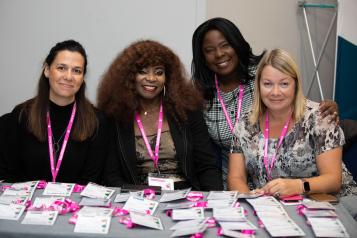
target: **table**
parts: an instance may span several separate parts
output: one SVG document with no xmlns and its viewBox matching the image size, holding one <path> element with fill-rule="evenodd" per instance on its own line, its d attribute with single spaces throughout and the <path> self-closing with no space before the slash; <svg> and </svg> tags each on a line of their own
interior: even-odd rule
<svg viewBox="0 0 357 238">
<path fill-rule="evenodd" d="M 74 231 L 74 225 L 67 223 L 72 214 L 59 215 L 54 225 L 52 226 L 30 225 L 20 224 L 24 217 L 24 213 L 18 221 L 4 220 L 0 220 L 0 237 L 3 238 L 13 237 L 40 238 L 44 237 L 53 238 L 79 237 L 83 238 L 88 237 L 124 237 L 128 238 L 135 237 L 144 237 L 151 238 L 170 237 L 172 232 L 168 229 L 176 223 L 162 211 L 164 204 L 161 204 L 154 215 L 161 218 L 165 230 L 161 231 L 143 227 L 137 226 L 131 229 L 127 229 L 125 225 L 118 223 L 118 217 L 113 217 L 110 225 L 109 233 L 105 235 L 98 234 L 76 233 Z M 343 206 L 339 204 L 336 207 L 336 213 L 344 225 L 351 238 L 357 237 L 357 223 Z M 295 206 L 285 206 L 286 210 L 294 221 L 303 229 L 306 235 L 305 237 L 314 237 L 313 231 L 306 223 L 305 217 L 300 216 L 296 213 Z M 258 227 L 257 222 L 257 217 L 253 215 L 253 211 L 250 205 L 244 200 L 240 201 L 242 206 L 248 210 L 248 219 Z M 206 238 L 213 237 L 217 237 L 217 228 L 208 228 L 203 236 Z M 256 233 L 256 237 L 270 237 L 265 229 L 258 229 Z M 80 201 L 80 197 L 78 193 L 72 193 L 71 199 L 78 202 Z M 33 201 L 36 196 L 42 196 L 43 190 L 37 189 L 32 200 Z M 205 216 L 207 217 L 212 215 L 211 210 L 205 210 Z M 155 196 L 156 201 L 160 196 Z M 123 204 L 114 204 L 116 206 Z"/>
</svg>

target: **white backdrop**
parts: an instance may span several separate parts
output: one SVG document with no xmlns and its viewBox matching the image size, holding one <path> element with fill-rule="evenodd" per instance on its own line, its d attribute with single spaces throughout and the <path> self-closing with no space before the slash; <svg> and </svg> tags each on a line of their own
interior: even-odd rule
<svg viewBox="0 0 357 238">
<path fill-rule="evenodd" d="M 191 38 L 194 30 L 205 19 L 206 9 L 206 0 L 152 0 L 148 1 L 142 0 L 64 0 L 60 1 L 50 0 L 0 0 L 0 80 L 1 84 L 0 91 L 0 115 L 10 111 L 15 105 L 34 96 L 43 61 L 51 48 L 56 42 L 72 38 L 82 43 L 87 51 L 89 63 L 87 78 L 87 96 L 95 103 L 97 84 L 102 74 L 116 55 L 125 47 L 133 41 L 148 38 L 160 41 L 173 49 L 180 57 L 189 72 L 190 68 L 191 56 Z"/>
</svg>

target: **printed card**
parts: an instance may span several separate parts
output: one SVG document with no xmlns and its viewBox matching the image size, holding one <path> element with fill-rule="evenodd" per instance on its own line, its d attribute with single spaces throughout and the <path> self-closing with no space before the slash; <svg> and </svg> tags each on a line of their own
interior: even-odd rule
<svg viewBox="0 0 357 238">
<path fill-rule="evenodd" d="M 54 204 L 56 202 L 54 201 L 59 201 L 64 202 L 64 197 L 36 197 L 34 202 L 32 206 L 36 208 L 48 208 Z"/>
<path fill-rule="evenodd" d="M 25 205 L 25 204 L 29 199 L 30 198 L 26 195 L 19 196 L 17 195 L 6 195 L 2 194 L 0 197 L 0 203 L 3 204 L 9 205 L 10 204 L 14 204 Z"/>
<path fill-rule="evenodd" d="M 31 199 L 39 181 L 31 181 L 27 182 L 15 183 L 11 185 L 11 188 L 6 189 L 3 194 L 4 195 L 24 196 L 28 196 L 29 199 Z"/>
<path fill-rule="evenodd" d="M 130 195 L 129 193 L 119 193 L 121 194 L 117 194 L 114 200 L 114 203 L 119 203 L 126 202 L 128 199 Z"/>
<path fill-rule="evenodd" d="M 222 229 L 229 230 L 257 230 L 257 227 L 253 225 L 250 221 L 246 220 L 245 221 L 233 222 L 220 221 L 219 223 L 222 228 Z"/>
<path fill-rule="evenodd" d="M 148 185 L 151 186 L 157 186 L 161 187 L 162 190 L 174 190 L 174 180 L 172 178 L 168 178 L 154 177 L 149 175 L 148 178 Z"/>
<path fill-rule="evenodd" d="M 250 199 L 247 199 L 248 204 L 249 202 L 255 209 L 255 207 L 260 205 L 265 206 L 281 206 L 281 205 L 277 199 L 271 196 L 263 196 L 259 197 Z"/>
<path fill-rule="evenodd" d="M 237 199 L 238 192 L 234 191 L 210 191 L 207 197 L 207 200 L 226 200 Z"/>
<path fill-rule="evenodd" d="M 216 220 L 221 221 L 245 221 L 246 219 L 245 215 L 244 214 L 244 209 L 241 207 L 237 208 L 214 208 L 213 211 L 213 216 Z"/>
<path fill-rule="evenodd" d="M 81 206 L 91 206 L 106 207 L 110 207 L 111 203 L 111 200 L 109 199 L 96 198 L 82 197 L 82 198 L 79 204 Z"/>
<path fill-rule="evenodd" d="M 207 208 L 223 208 L 232 207 L 236 201 L 236 199 L 230 199 L 228 200 L 207 200 Z"/>
<path fill-rule="evenodd" d="M 309 200 L 311 201 L 303 201 L 302 205 L 303 204 L 307 209 L 316 209 L 331 210 L 335 210 L 335 207 L 328 202 L 321 202 L 315 201 Z"/>
<path fill-rule="evenodd" d="M 88 183 L 88 184 L 81 193 L 80 195 L 83 196 L 87 197 L 94 198 L 111 199 L 109 198 L 114 194 L 115 190 L 93 183 Z"/>
<path fill-rule="evenodd" d="M 113 211 L 113 209 L 111 208 L 95 207 L 85 206 L 80 209 L 80 211 L 76 214 L 89 217 L 100 216 L 111 216 Z"/>
<path fill-rule="evenodd" d="M 208 218 L 204 219 L 200 219 L 190 220 L 185 220 L 177 222 L 177 223 L 170 228 L 170 230 L 176 230 L 185 229 L 189 227 L 197 227 L 201 225 L 206 223 L 206 221 Z"/>
<path fill-rule="evenodd" d="M 55 222 L 57 218 L 58 215 L 58 211 L 27 211 L 25 217 L 21 223 L 22 224 L 42 225 L 47 225 L 52 226 Z"/>
<path fill-rule="evenodd" d="M 111 220 L 111 216 L 94 216 L 78 215 L 78 218 L 73 232 L 84 233 L 104 234 L 108 234 L 108 233 L 110 226 Z"/>
<path fill-rule="evenodd" d="M 248 234 L 244 234 L 240 232 L 233 230 L 226 229 L 222 228 L 221 233 L 222 235 L 230 237 L 239 238 L 253 238 L 256 236 Z"/>
<path fill-rule="evenodd" d="M 165 204 L 167 205 L 163 208 L 164 210 L 177 209 L 189 208 L 193 207 L 195 203 L 193 202 L 181 202 L 179 203 L 171 203 Z"/>
<path fill-rule="evenodd" d="M 185 199 L 187 195 L 190 191 L 192 189 L 187 189 L 183 190 L 177 190 L 173 192 L 165 192 L 161 197 L 159 201 L 160 202 L 166 202 L 178 200 L 183 199 Z"/>
<path fill-rule="evenodd" d="M 204 209 L 202 208 L 198 208 L 194 207 L 196 208 L 180 209 L 176 209 L 172 210 L 172 219 L 175 220 L 182 220 L 199 219 L 203 219 L 204 217 Z"/>
<path fill-rule="evenodd" d="M 46 187 L 43 193 L 43 195 L 58 196 L 70 196 L 72 193 L 75 184 L 71 183 L 63 183 L 49 182 Z"/>
<path fill-rule="evenodd" d="M 142 198 L 130 197 L 129 198 L 123 207 L 123 209 L 127 210 L 128 211 L 138 212 L 140 213 L 153 215 L 157 208 L 159 203 L 156 201 L 146 199 Z"/>
<path fill-rule="evenodd" d="M 163 230 L 163 226 L 161 221 L 160 218 L 145 214 L 136 212 L 130 212 L 130 217 L 132 222 L 135 224 L 152 228 L 156 229 Z"/>
<path fill-rule="evenodd" d="M 206 224 L 202 224 L 199 226 L 193 227 L 193 226 L 185 228 L 186 229 L 175 230 L 171 235 L 171 237 L 183 236 L 187 236 L 198 233 L 202 233 L 207 229 L 208 225 Z"/>
<path fill-rule="evenodd" d="M 306 217 L 335 217 L 336 219 L 337 215 L 336 212 L 332 210 L 312 210 L 304 209 L 304 211 L 303 212 Z"/>
<path fill-rule="evenodd" d="M 323 218 L 311 217 L 307 219 L 309 221 L 316 236 L 317 237 L 350 237 L 345 228 L 339 219 L 333 218 Z"/>
<path fill-rule="evenodd" d="M 13 204 L 8 205 L 0 204 L 0 219 L 13 220 L 18 220 L 24 211 L 26 207 L 26 206 L 23 205 Z"/>
</svg>

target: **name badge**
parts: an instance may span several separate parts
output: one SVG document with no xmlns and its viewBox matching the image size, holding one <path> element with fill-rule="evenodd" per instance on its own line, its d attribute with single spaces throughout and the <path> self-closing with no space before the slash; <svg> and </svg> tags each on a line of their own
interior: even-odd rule
<svg viewBox="0 0 357 238">
<path fill-rule="evenodd" d="M 160 186 L 162 190 L 174 190 L 174 182 L 173 178 L 169 178 L 171 177 L 167 175 L 161 175 L 154 173 L 149 173 L 148 178 L 148 185 L 151 186 Z"/>
</svg>

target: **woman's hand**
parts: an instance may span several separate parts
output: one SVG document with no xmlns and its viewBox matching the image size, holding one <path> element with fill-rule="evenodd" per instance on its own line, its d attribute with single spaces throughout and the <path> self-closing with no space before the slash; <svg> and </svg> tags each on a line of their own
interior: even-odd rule
<svg viewBox="0 0 357 238">
<path fill-rule="evenodd" d="M 319 106 L 320 116 L 321 114 L 322 118 L 326 117 L 326 116 L 330 115 L 331 117 L 330 121 L 335 121 L 338 125 L 339 121 L 339 112 L 337 103 L 334 101 L 328 99 L 323 101 L 322 101 Z"/>
<path fill-rule="evenodd" d="M 274 196 L 276 197 L 285 196 L 289 196 L 303 193 L 302 182 L 300 179 L 287 179 L 279 178 L 271 181 L 266 184 L 262 189 L 263 190 L 265 194 L 269 194 Z"/>
</svg>

